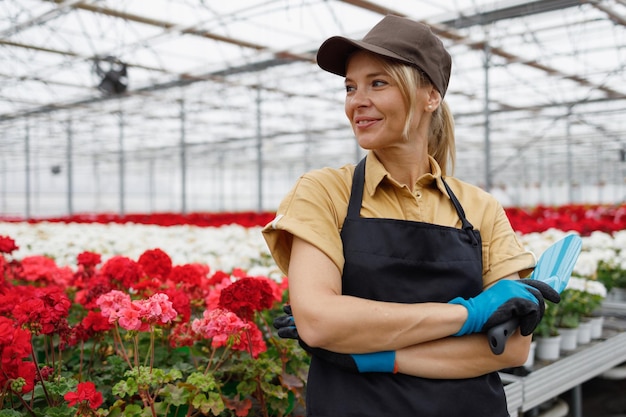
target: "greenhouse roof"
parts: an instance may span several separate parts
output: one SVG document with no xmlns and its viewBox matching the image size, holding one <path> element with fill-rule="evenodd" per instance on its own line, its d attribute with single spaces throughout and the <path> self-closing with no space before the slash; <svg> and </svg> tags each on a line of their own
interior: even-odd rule
<svg viewBox="0 0 626 417">
<path fill-rule="evenodd" d="M 560 0 L 530 1 L 443 0 L 437 1 L 237 0 L 233 1 L 185 0 L 5 0 L 0 3 L 0 133 L 0 169 L 8 183 L 20 172 L 71 166 L 77 171 L 119 162 L 122 148 L 127 174 L 144 171 L 146 160 L 182 158 L 187 170 L 225 163 L 232 168 L 257 164 L 257 176 L 265 179 L 290 166 L 290 180 L 309 168 L 353 162 L 359 155 L 343 112 L 343 79 L 320 70 L 315 63 L 315 52 L 323 40 L 336 34 L 359 38 L 386 14 L 406 16 L 430 24 L 453 56 L 453 73 L 446 98 L 456 118 L 457 176 L 488 189 L 524 183 L 623 184 L 626 123 L 626 4 L 624 0 L 588 1 Z M 265 185 L 251 186 L 251 193 L 259 192 Z M 2 190 L 17 194 L 8 184 Z"/>
</svg>

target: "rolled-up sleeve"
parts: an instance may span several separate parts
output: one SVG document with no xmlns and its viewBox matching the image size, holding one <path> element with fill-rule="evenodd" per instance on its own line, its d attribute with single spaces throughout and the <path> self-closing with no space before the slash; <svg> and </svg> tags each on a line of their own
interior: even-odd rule
<svg viewBox="0 0 626 417">
<path fill-rule="evenodd" d="M 522 278 L 529 275 L 536 263 L 536 259 L 534 254 L 524 248 L 517 235 L 512 228 L 503 208 L 498 204 L 495 210 L 495 217 L 493 223 L 493 228 L 490 230 L 489 237 L 483 244 L 483 251 L 487 251 L 486 255 L 487 263 L 484 267 L 484 284 L 487 286 L 502 278 L 518 272 Z"/>
<path fill-rule="evenodd" d="M 294 236 L 306 241 L 319 249 L 329 257 L 341 272 L 344 264 L 343 250 L 340 235 L 340 229 L 343 218 L 339 219 L 336 209 L 336 203 L 333 199 L 337 193 L 327 189 L 328 182 L 322 182 L 317 176 L 310 173 L 301 177 L 280 204 L 275 219 L 264 227 L 262 231 L 264 238 L 275 261 L 283 273 L 287 274 L 291 252 L 291 248 Z"/>
</svg>

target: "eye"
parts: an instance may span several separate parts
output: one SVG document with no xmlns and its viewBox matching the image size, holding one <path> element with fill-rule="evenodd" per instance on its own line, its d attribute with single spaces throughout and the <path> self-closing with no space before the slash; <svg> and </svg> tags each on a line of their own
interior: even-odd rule
<svg viewBox="0 0 626 417">
<path fill-rule="evenodd" d="M 380 87 L 388 85 L 388 84 L 386 81 L 377 79 L 372 81 L 372 86 L 375 87 Z"/>
<path fill-rule="evenodd" d="M 349 93 L 356 90 L 356 87 L 352 85 L 348 84 L 345 85 L 346 93 Z"/>
</svg>

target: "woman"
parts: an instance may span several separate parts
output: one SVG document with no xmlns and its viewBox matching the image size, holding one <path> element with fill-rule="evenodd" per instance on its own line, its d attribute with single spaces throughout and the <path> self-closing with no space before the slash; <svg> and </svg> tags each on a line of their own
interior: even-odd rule
<svg viewBox="0 0 626 417">
<path fill-rule="evenodd" d="M 556 300 L 558 295 L 515 281 L 531 272 L 536 258 L 521 246 L 500 204 L 486 192 L 447 175 L 453 169 L 455 148 L 451 115 L 444 100 L 452 62 L 441 41 L 425 25 L 403 18 L 388 15 L 360 41 L 335 36 L 322 43 L 317 56 L 320 68 L 345 77 L 345 111 L 360 146 L 370 152 L 357 166 L 317 170 L 303 175 L 278 208 L 276 219 L 262 231 L 276 262 L 289 277 L 290 301 L 302 346 L 313 353 L 307 387 L 307 415 L 319 417 L 356 416 L 507 416 L 506 400 L 497 370 L 524 364 L 529 350 L 530 334 L 543 314 L 543 297 Z M 516 315 L 523 325 L 510 339 L 502 356 L 492 354 L 483 330 Z"/>
</svg>

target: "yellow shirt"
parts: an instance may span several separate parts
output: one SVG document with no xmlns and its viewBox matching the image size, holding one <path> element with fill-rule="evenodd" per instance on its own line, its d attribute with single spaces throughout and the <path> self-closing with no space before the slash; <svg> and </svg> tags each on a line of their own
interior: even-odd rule
<svg viewBox="0 0 626 417">
<path fill-rule="evenodd" d="M 338 169 L 326 168 L 312 171 L 303 175 L 280 204 L 276 218 L 263 228 L 263 235 L 274 258 L 283 273 L 287 274 L 293 236 L 297 236 L 315 246 L 327 255 L 342 272 L 344 263 L 343 250 L 340 233 L 346 215 L 355 165 L 349 164 Z M 393 179 L 373 153 L 369 152 L 367 159 L 361 217 L 370 218 L 389 218 L 423 222 L 452 227 L 461 228 L 461 221 L 443 185 L 440 166 L 430 157 L 431 173 L 423 175 L 417 180 L 413 192 Z M 526 277 L 536 262 L 532 253 L 525 250 L 511 226 L 502 206 L 494 197 L 481 189 L 452 177 L 447 177 L 446 181 L 460 202 L 470 223 L 480 231 L 482 242 L 483 272 L 483 285 L 487 286 L 504 277 L 517 272 Z"/>
</svg>

